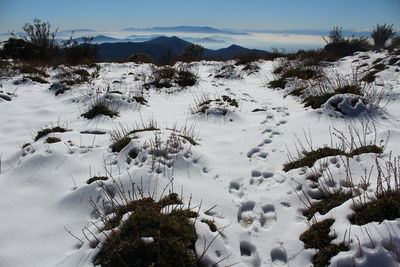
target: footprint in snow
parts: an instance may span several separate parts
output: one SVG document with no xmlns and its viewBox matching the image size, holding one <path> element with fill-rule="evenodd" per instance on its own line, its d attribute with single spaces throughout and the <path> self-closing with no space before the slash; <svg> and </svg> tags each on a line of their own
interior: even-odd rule
<svg viewBox="0 0 400 267">
<path fill-rule="evenodd" d="M 262 207 L 262 213 L 260 217 L 260 223 L 262 227 L 268 230 L 269 229 L 274 225 L 277 219 L 275 210 L 275 206 L 271 204 L 267 204 Z"/>
<path fill-rule="evenodd" d="M 255 154 L 255 153 L 260 152 L 260 148 L 253 148 L 247 153 L 247 157 L 250 158 Z"/>
<path fill-rule="evenodd" d="M 251 201 L 246 201 L 241 204 L 238 211 L 237 219 L 238 221 L 242 226 L 247 228 L 248 227 L 252 224 L 256 216 L 256 215 L 254 212 L 255 205 L 256 203 L 255 202 L 250 200 Z"/>
<path fill-rule="evenodd" d="M 272 249 L 270 253 L 272 264 L 274 266 L 287 266 L 287 255 L 286 250 L 282 247 L 277 247 L 273 249 Z"/>
<path fill-rule="evenodd" d="M 261 260 L 259 256 L 255 245 L 248 241 L 241 241 L 240 244 L 240 252 L 243 262 L 250 266 L 258 267 L 261 263 Z"/>
<path fill-rule="evenodd" d="M 263 142 L 258 145 L 258 147 L 261 147 L 268 144 L 272 143 L 272 140 L 268 138 L 266 139 L 264 139 Z"/>
<path fill-rule="evenodd" d="M 229 185 L 228 189 L 230 194 L 232 194 L 239 198 L 242 198 L 244 196 L 243 187 L 241 181 L 242 183 L 243 178 L 239 178 L 239 179 L 232 180 Z"/>
<path fill-rule="evenodd" d="M 276 126 L 280 126 L 281 125 L 286 124 L 287 121 L 285 120 L 280 120 L 277 124 L 276 122 Z"/>
</svg>

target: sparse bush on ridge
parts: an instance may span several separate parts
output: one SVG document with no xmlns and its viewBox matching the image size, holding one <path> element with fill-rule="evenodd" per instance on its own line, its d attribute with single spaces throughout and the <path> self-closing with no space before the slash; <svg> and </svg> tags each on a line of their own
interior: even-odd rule
<svg viewBox="0 0 400 267">
<path fill-rule="evenodd" d="M 87 111 L 80 116 L 83 116 L 84 118 L 91 119 L 95 118 L 96 116 L 103 115 L 112 118 L 119 115 L 119 112 L 114 108 L 112 108 L 105 104 L 100 102 L 97 102 L 93 103 Z"/>
<path fill-rule="evenodd" d="M 97 47 L 90 44 L 92 39 L 89 37 L 83 37 L 84 44 L 80 45 L 71 37 L 69 41 L 67 41 L 62 44 L 58 43 L 56 39 L 57 29 L 52 32 L 50 22 L 43 22 L 35 17 L 32 23 L 27 23 L 23 26 L 23 30 L 27 36 L 21 37 L 14 36 L 4 42 L 4 45 L 2 53 L 4 57 L 20 60 L 30 64 L 47 65 L 69 64 L 73 65 L 82 64 L 89 64 L 95 62 L 97 59 Z"/>
<path fill-rule="evenodd" d="M 37 134 L 35 138 L 33 139 L 36 141 L 45 136 L 51 133 L 57 133 L 55 132 L 62 133 L 63 133 L 69 130 L 66 130 L 68 129 L 58 126 L 50 128 L 45 128 L 37 132 Z"/>
<path fill-rule="evenodd" d="M 167 195 L 162 194 L 157 202 L 153 195 L 145 196 L 143 190 L 132 184 L 132 188 L 128 189 L 128 193 L 121 189 L 121 185 L 112 178 L 112 184 L 106 185 L 99 183 L 108 201 L 112 210 L 105 210 L 103 206 L 91 202 L 98 213 L 101 220 L 101 225 L 95 225 L 104 235 L 104 239 L 88 240 L 91 244 L 99 249 L 93 260 L 94 265 L 109 266 L 200 266 L 201 257 L 197 256 L 195 248 L 197 237 L 193 219 L 199 216 L 198 212 L 193 211 L 190 206 L 184 206 L 182 201 L 178 194 L 171 192 Z M 115 187 L 121 199 L 117 199 L 109 189 L 111 185 Z"/>
<path fill-rule="evenodd" d="M 308 230 L 301 234 L 299 239 L 304 243 L 305 248 L 313 248 L 317 249 L 317 253 L 313 257 L 312 261 L 314 267 L 324 267 L 328 265 L 332 257 L 336 255 L 340 252 L 349 250 L 349 248 L 343 243 L 339 245 L 339 246 L 330 242 L 337 237 L 335 236 L 329 236 L 330 228 L 335 221 L 332 219 L 327 219 L 320 222 L 315 223 L 310 226 Z"/>
<path fill-rule="evenodd" d="M 393 24 L 391 25 L 384 24 L 382 25 L 377 24 L 376 27 L 374 27 L 371 37 L 373 39 L 375 47 L 378 48 L 384 48 L 388 40 L 393 37 L 396 33 L 393 28 Z"/>
<path fill-rule="evenodd" d="M 27 78 L 33 81 L 34 82 L 43 83 L 41 84 L 49 83 L 48 81 L 44 79 L 39 76 L 26 76 L 23 78 Z"/>
<path fill-rule="evenodd" d="M 204 52 L 204 47 L 200 46 L 202 45 L 193 44 L 188 46 L 187 46 L 183 52 L 178 56 L 178 60 L 184 62 L 191 62 L 200 60 L 203 56 Z"/>
<path fill-rule="evenodd" d="M 154 59 L 149 55 L 145 53 L 135 53 L 131 55 L 126 59 L 127 62 L 142 63 L 149 63 L 154 64 Z"/>
<path fill-rule="evenodd" d="M 210 115 L 219 115 L 226 116 L 230 110 L 233 109 L 239 108 L 239 103 L 237 99 L 230 97 L 226 95 L 222 95 L 221 97 L 217 97 L 213 98 L 209 95 L 203 94 L 199 97 L 195 97 L 194 105 L 190 107 L 191 114 Z"/>
<path fill-rule="evenodd" d="M 89 184 L 90 184 L 94 182 L 101 181 L 105 181 L 109 179 L 107 176 L 93 176 L 92 178 L 88 179 L 86 183 Z"/>
<path fill-rule="evenodd" d="M 170 88 L 176 85 L 180 87 L 187 87 L 195 85 L 197 82 L 197 76 L 193 73 L 189 67 L 182 65 L 176 67 L 166 66 L 158 68 L 153 66 L 151 81 L 143 86 L 146 88 L 150 88 L 150 86 L 154 86 L 156 88 Z"/>
<path fill-rule="evenodd" d="M 305 107 L 309 106 L 314 109 L 318 109 L 324 104 L 333 96 L 340 94 L 351 94 L 359 97 L 353 99 L 354 105 L 358 103 L 357 99 L 360 99 L 363 103 L 367 104 L 371 104 L 378 107 L 382 98 L 382 91 L 377 91 L 372 85 L 365 83 L 363 85 L 362 80 L 359 80 L 357 73 L 353 73 L 351 78 L 345 77 L 338 74 L 335 74 L 333 78 L 328 79 L 328 78 L 319 79 L 308 92 L 308 94 L 303 100 Z M 343 112 L 337 107 L 335 107 L 338 112 Z M 367 78 L 363 77 L 365 82 Z M 342 115 L 348 115 L 347 113 Z"/>
<path fill-rule="evenodd" d="M 298 139 L 300 150 L 298 150 L 298 157 L 296 159 L 289 154 L 289 161 L 283 164 L 283 170 L 286 171 L 302 167 L 312 167 L 317 160 L 330 156 L 338 156 L 353 157 L 365 153 L 374 153 L 379 154 L 383 153 L 384 148 L 383 144 L 377 145 L 376 136 L 376 128 L 374 123 L 366 122 L 362 121 L 360 125 L 361 130 L 354 127 L 356 126 L 348 126 L 346 135 L 345 133 L 334 128 L 331 134 L 339 140 L 339 145 L 335 147 L 326 146 L 317 149 L 313 149 L 309 140 L 312 137 L 306 137 L 307 143 L 311 146 L 307 150 L 302 143 Z M 375 140 L 367 141 L 367 132 L 371 131 L 375 133 Z"/>
<path fill-rule="evenodd" d="M 45 141 L 47 143 L 56 143 L 61 141 L 61 139 L 56 137 L 47 137 Z"/>
<path fill-rule="evenodd" d="M 247 65 L 253 62 L 263 59 L 265 59 L 265 54 L 257 52 L 251 51 L 247 52 L 241 53 L 235 55 L 234 58 L 236 61 L 236 65 Z"/>
<path fill-rule="evenodd" d="M 389 160 L 384 164 L 385 169 L 382 168 L 377 158 L 376 157 L 375 164 L 377 169 L 376 188 L 374 197 L 367 196 L 367 199 L 364 192 L 364 197 L 360 196 L 358 199 L 358 205 L 353 208 L 355 212 L 350 219 L 351 222 L 357 225 L 364 225 L 371 222 L 376 222 L 381 223 L 385 220 L 394 220 L 400 218 L 400 175 L 399 171 L 400 167 L 400 156 L 392 158 L 390 153 Z"/>
</svg>

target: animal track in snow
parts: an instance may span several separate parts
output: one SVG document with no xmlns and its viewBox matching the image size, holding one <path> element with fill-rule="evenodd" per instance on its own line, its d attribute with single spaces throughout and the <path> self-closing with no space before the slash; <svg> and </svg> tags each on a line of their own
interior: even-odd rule
<svg viewBox="0 0 400 267">
<path fill-rule="evenodd" d="M 275 247 L 277 248 L 272 249 L 270 253 L 271 258 L 273 266 L 286 266 L 287 262 L 287 254 L 284 248 L 279 247 Z"/>
<path fill-rule="evenodd" d="M 285 120 L 280 120 L 277 124 L 276 122 L 276 126 L 280 126 L 281 125 L 286 124 L 287 121 Z"/>
<path fill-rule="evenodd" d="M 263 171 L 262 176 L 266 179 L 273 177 L 273 173 L 269 172 L 264 172 Z"/>
<path fill-rule="evenodd" d="M 258 145 L 260 147 L 265 145 L 268 144 L 272 143 L 272 140 L 268 138 L 264 140 L 263 141 L 263 142 Z"/>
<path fill-rule="evenodd" d="M 266 159 L 267 158 L 269 154 L 265 152 L 262 152 L 258 154 L 258 158 L 259 157 L 263 159 Z"/>
<path fill-rule="evenodd" d="M 250 200 L 242 203 L 238 211 L 238 215 L 237 216 L 238 221 L 243 227 L 247 227 L 251 225 L 255 218 L 255 214 L 253 211 L 255 207 L 255 202 Z"/>
<path fill-rule="evenodd" d="M 270 204 L 269 204 L 262 206 L 262 212 L 263 212 L 260 217 L 260 223 L 263 228 L 270 229 L 275 223 L 277 218 L 276 217 L 275 206 Z"/>
<path fill-rule="evenodd" d="M 242 198 L 244 194 L 242 185 L 241 184 L 243 178 L 238 178 L 240 179 L 236 179 L 230 182 L 229 187 L 229 193 L 233 194 L 240 198 Z"/>
<path fill-rule="evenodd" d="M 247 154 L 247 157 L 250 158 L 256 153 L 261 151 L 260 150 L 259 148 L 255 148 L 251 149 Z"/>
<path fill-rule="evenodd" d="M 269 128 L 267 128 L 261 133 L 263 134 L 267 133 L 271 133 L 273 130 Z"/>
<path fill-rule="evenodd" d="M 248 241 L 241 241 L 240 244 L 240 252 L 243 262 L 251 266 L 257 267 L 260 266 L 261 262 L 260 258 L 257 252 L 256 248 L 253 244 Z"/>
</svg>

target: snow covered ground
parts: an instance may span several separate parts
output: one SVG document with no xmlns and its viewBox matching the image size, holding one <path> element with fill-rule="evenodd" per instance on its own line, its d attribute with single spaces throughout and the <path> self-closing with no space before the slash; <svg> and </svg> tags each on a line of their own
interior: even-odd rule
<svg viewBox="0 0 400 267">
<path fill-rule="evenodd" d="M 361 131 L 369 119 L 366 139 L 385 146 L 384 152 L 377 159 L 381 164 L 400 154 L 400 73 L 399 61 L 379 72 L 373 86 L 377 91 L 385 90 L 379 107 L 354 112 L 355 116 L 345 116 L 328 105 L 316 110 L 304 107 L 300 98 L 288 95 L 288 90 L 271 89 L 267 84 L 276 78 L 272 72 L 279 60 L 254 63 L 261 68 L 253 74 L 243 70 L 243 66 L 234 66 L 231 78 L 215 78 L 215 74 L 226 63 L 214 62 L 200 62 L 189 65 L 199 78 L 197 85 L 187 88 L 143 89 L 143 84 L 148 81 L 151 70 L 149 65 L 102 63 L 98 77 L 91 82 L 71 86 L 71 90 L 56 96 L 54 91 L 49 89 L 51 83 L 59 81 L 60 69 L 47 69 L 49 83 L 45 84 L 29 81 L 19 82 L 24 75 L 18 74 L 1 78 L 1 94 L 11 96 L 11 101 L 0 99 L 0 147 L 1 159 L 0 182 L 0 266 L 91 266 L 98 249 L 90 247 L 81 230 L 85 227 L 92 230 L 100 239 L 105 237 L 91 224 L 98 219 L 89 200 L 102 201 L 102 190 L 98 183 L 85 183 L 92 176 L 110 176 L 128 187 L 132 180 L 141 185 L 145 192 L 155 190 L 158 196 L 173 177 L 173 190 L 183 195 L 184 202 L 196 206 L 200 205 L 200 216 L 212 220 L 221 231 L 214 233 L 207 231 L 207 225 L 197 220 L 196 227 L 199 237 L 196 245 L 197 253 L 202 255 L 204 244 L 212 241 L 213 236 L 218 235 L 206 252 L 204 261 L 217 263 L 221 266 L 309 266 L 316 249 L 306 249 L 299 237 L 310 225 L 302 212 L 308 199 L 317 198 L 320 191 L 305 177 L 313 170 L 319 170 L 333 181 L 330 185 L 332 189 L 346 190 L 346 171 L 350 169 L 354 184 L 358 184 L 376 162 L 377 154 L 369 153 L 348 159 L 338 156 L 321 159 L 314 164 L 314 168 L 300 168 L 285 172 L 282 165 L 288 161 L 289 153 L 296 158 L 299 141 L 307 148 L 310 139 L 314 149 L 329 145 L 340 145 L 340 140 L 332 134 L 335 130 L 342 131 L 347 135 L 349 125 Z M 372 222 L 362 226 L 352 225 L 349 220 L 356 202 L 349 200 L 323 215 L 316 213 L 315 221 L 331 218 L 336 219 L 330 230 L 336 245 L 344 241 L 351 250 L 338 253 L 331 261 L 331 266 L 398 266 L 400 261 L 400 219 L 381 222 Z M 189 141 L 180 139 L 181 149 L 162 163 L 152 161 L 151 147 L 157 137 L 163 142 L 173 133 L 185 127 L 194 130 L 197 145 L 191 145 Z M 366 72 L 377 58 L 388 58 L 388 51 L 360 53 L 343 59 L 324 69 L 327 74 L 353 75 L 357 65 L 360 72 Z M 118 153 L 111 151 L 110 132 L 123 127 L 131 130 L 149 124 L 152 120 L 158 131 L 138 132 L 128 145 Z M 229 106 L 222 112 L 216 107 L 205 114 L 192 114 L 193 108 L 200 99 L 217 99 L 224 95 L 237 100 L 240 107 Z M 81 116 L 94 101 L 106 101 L 119 110 L 119 117 L 99 116 L 90 120 Z M 47 135 L 60 138 L 62 142 L 46 143 L 44 137 L 34 141 L 37 131 L 56 126 L 64 127 L 69 131 Z M 373 197 L 376 188 L 377 178 L 375 166 L 365 193 Z M 148 101 L 144 106 L 131 99 L 140 95 Z M 86 131 L 100 131 L 106 134 L 81 133 Z M 66 231 L 85 241 L 83 245 Z M 137 156 L 129 156 L 130 151 L 136 151 Z M 90 74 L 95 68 L 87 68 Z M 113 185 L 109 179 L 105 184 Z"/>
</svg>

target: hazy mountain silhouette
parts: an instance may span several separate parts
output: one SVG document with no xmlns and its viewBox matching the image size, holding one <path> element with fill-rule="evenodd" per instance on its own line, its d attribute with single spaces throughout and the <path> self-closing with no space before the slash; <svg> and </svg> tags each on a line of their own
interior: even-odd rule
<svg viewBox="0 0 400 267">
<path fill-rule="evenodd" d="M 154 32 L 170 32 L 189 33 L 197 33 L 218 34 L 231 34 L 235 35 L 239 34 L 242 35 L 246 35 L 247 33 L 228 30 L 223 30 L 205 26 L 178 26 L 174 27 L 162 27 L 140 28 L 131 28 L 133 27 L 121 29 L 124 31 L 133 31 Z"/>
<path fill-rule="evenodd" d="M 99 56 L 101 61 L 118 61 L 126 59 L 129 56 L 135 53 L 145 53 L 149 55 L 157 62 L 162 62 L 170 58 L 176 57 L 184 51 L 191 43 L 174 36 L 175 37 L 160 37 L 144 42 L 126 42 L 104 43 L 98 45 L 99 49 Z M 203 59 L 232 59 L 237 53 L 254 52 L 264 54 L 269 53 L 264 50 L 249 49 L 236 45 L 231 45 L 229 47 L 217 50 L 205 49 Z"/>
</svg>

